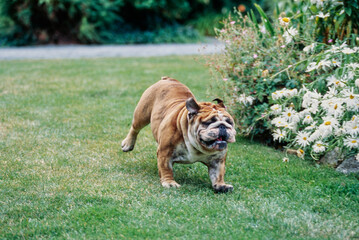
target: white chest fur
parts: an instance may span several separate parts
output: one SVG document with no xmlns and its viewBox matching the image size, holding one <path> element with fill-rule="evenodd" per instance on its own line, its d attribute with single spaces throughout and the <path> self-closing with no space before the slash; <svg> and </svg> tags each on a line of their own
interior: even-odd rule
<svg viewBox="0 0 359 240">
<path fill-rule="evenodd" d="M 206 154 L 199 151 L 185 143 L 180 143 L 182 144 L 177 145 L 172 155 L 171 161 L 170 161 L 172 166 L 174 163 L 189 164 L 197 162 L 208 163 L 212 161 L 222 159 L 226 153 L 226 150 L 222 151 L 215 152 L 210 154 Z"/>
</svg>

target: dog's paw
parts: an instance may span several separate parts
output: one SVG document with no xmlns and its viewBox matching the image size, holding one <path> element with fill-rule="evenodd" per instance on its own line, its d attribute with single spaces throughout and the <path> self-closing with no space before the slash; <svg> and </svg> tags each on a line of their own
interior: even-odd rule
<svg viewBox="0 0 359 240">
<path fill-rule="evenodd" d="M 127 138 L 123 140 L 121 145 L 123 153 L 124 152 L 132 151 L 134 147 L 134 141 L 132 141 Z"/>
<path fill-rule="evenodd" d="M 215 193 L 223 193 L 232 192 L 233 190 L 233 186 L 228 184 L 223 184 L 225 185 L 215 185 L 213 186 Z"/>
<path fill-rule="evenodd" d="M 171 181 L 164 181 L 161 183 L 163 187 L 168 188 L 174 187 L 175 188 L 179 188 L 180 186 L 178 183 L 173 180 Z"/>
</svg>

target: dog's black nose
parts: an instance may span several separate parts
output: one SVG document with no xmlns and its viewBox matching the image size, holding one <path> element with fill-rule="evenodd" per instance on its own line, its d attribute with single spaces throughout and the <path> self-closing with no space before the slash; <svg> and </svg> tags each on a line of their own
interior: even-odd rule
<svg viewBox="0 0 359 240">
<path fill-rule="evenodd" d="M 219 126 L 219 137 L 221 137 L 225 142 L 229 137 L 228 133 L 227 135 L 226 126 L 222 124 Z"/>
</svg>

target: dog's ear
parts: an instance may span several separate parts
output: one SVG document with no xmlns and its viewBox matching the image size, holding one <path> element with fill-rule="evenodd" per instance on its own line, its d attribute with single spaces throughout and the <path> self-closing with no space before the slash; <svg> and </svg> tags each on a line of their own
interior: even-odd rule
<svg viewBox="0 0 359 240">
<path fill-rule="evenodd" d="M 218 98 L 216 98 L 211 101 L 216 101 L 218 105 L 224 108 L 226 108 L 226 107 L 223 102 L 224 101 Z"/>
<path fill-rule="evenodd" d="M 198 113 L 200 109 L 200 107 L 194 99 L 195 98 L 190 98 L 186 100 L 186 107 L 190 114 L 190 115 L 194 115 Z"/>
</svg>

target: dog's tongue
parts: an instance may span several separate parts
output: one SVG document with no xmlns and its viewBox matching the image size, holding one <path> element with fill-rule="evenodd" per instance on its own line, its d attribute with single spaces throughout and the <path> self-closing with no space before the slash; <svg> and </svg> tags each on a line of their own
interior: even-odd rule
<svg viewBox="0 0 359 240">
<path fill-rule="evenodd" d="M 223 141 L 221 136 L 220 138 L 216 139 L 216 141 Z"/>
</svg>

